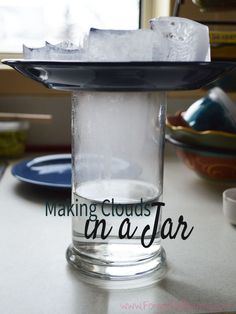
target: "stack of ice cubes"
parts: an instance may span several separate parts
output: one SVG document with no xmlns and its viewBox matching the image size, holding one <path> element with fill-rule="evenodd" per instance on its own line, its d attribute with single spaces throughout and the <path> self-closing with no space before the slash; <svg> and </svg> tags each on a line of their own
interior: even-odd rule
<svg viewBox="0 0 236 314">
<path fill-rule="evenodd" d="M 38 48 L 33 48 L 23 47 L 24 59 L 45 60 L 62 60 L 110 62 L 145 61 L 210 61 L 210 55 L 209 32 L 207 26 L 185 18 L 173 17 L 161 17 L 150 20 L 151 29 L 127 30 L 104 30 L 91 28 L 88 36 L 81 47 L 76 46 L 69 42 L 63 42 L 57 45 L 53 45 L 47 42 L 44 47 Z"/>
</svg>

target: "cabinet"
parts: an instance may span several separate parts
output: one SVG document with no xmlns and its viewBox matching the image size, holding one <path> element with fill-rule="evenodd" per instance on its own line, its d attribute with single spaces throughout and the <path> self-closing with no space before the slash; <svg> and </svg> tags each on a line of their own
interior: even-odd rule
<svg viewBox="0 0 236 314">
<path fill-rule="evenodd" d="M 211 57 L 212 61 L 232 61 L 236 62 L 236 0 L 229 0 L 225 1 L 219 0 L 172 0 L 172 14 L 177 16 L 184 17 L 195 20 L 201 23 L 208 25 L 210 33 L 211 53 Z M 215 86 L 219 86 L 228 92 L 235 93 L 236 91 L 236 69 L 207 88 Z"/>
</svg>

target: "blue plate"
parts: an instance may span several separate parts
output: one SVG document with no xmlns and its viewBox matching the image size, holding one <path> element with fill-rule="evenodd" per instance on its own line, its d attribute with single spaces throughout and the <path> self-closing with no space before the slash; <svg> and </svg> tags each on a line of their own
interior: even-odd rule
<svg viewBox="0 0 236 314">
<path fill-rule="evenodd" d="M 57 154 L 55 155 L 50 155 L 39 157 L 29 160 L 25 160 L 15 165 L 12 169 L 12 174 L 21 181 L 33 184 L 56 188 L 71 188 L 71 154 Z M 94 180 L 98 178 L 100 174 L 100 168 L 102 161 L 102 156 L 95 155 L 90 155 L 82 156 L 79 161 L 80 167 L 80 177 L 82 181 L 86 179 L 89 180 Z M 141 169 L 138 165 L 132 164 L 127 161 L 117 158 L 112 158 L 112 169 L 111 178 L 129 178 L 135 179 L 142 173 Z"/>
<path fill-rule="evenodd" d="M 39 157 L 29 160 L 25 160 L 15 165 L 12 169 L 12 173 L 15 177 L 21 181 L 33 184 L 50 187 L 59 188 L 71 188 L 71 154 L 58 154 L 56 155 L 50 155 Z"/>
</svg>

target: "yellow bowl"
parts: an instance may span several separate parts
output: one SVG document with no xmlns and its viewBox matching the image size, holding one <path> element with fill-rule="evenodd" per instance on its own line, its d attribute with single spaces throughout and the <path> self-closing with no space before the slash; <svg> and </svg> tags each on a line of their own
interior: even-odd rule
<svg viewBox="0 0 236 314">
<path fill-rule="evenodd" d="M 231 133 L 220 131 L 209 130 L 203 131 L 197 131 L 187 126 L 186 122 L 182 119 L 181 112 L 179 112 L 174 115 L 169 115 L 166 122 L 167 134 L 171 135 L 172 138 L 178 141 L 188 144 L 204 147 L 221 149 L 225 150 L 236 151 L 236 133 Z"/>
</svg>

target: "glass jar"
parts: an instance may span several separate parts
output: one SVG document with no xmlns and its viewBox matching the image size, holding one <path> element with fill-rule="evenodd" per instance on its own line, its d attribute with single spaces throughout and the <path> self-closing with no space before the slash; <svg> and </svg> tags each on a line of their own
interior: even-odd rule
<svg viewBox="0 0 236 314">
<path fill-rule="evenodd" d="M 74 93 L 72 99 L 72 162 L 73 174 L 72 201 L 76 215 L 73 219 L 73 241 L 67 252 L 67 259 L 69 263 L 78 268 L 84 273 L 107 279 L 121 279 L 134 278 L 153 271 L 159 271 L 161 276 L 165 267 L 165 254 L 160 242 L 161 215 L 163 182 L 163 167 L 164 135 L 166 112 L 166 100 L 164 92 L 99 92 L 92 91 Z"/>
</svg>

